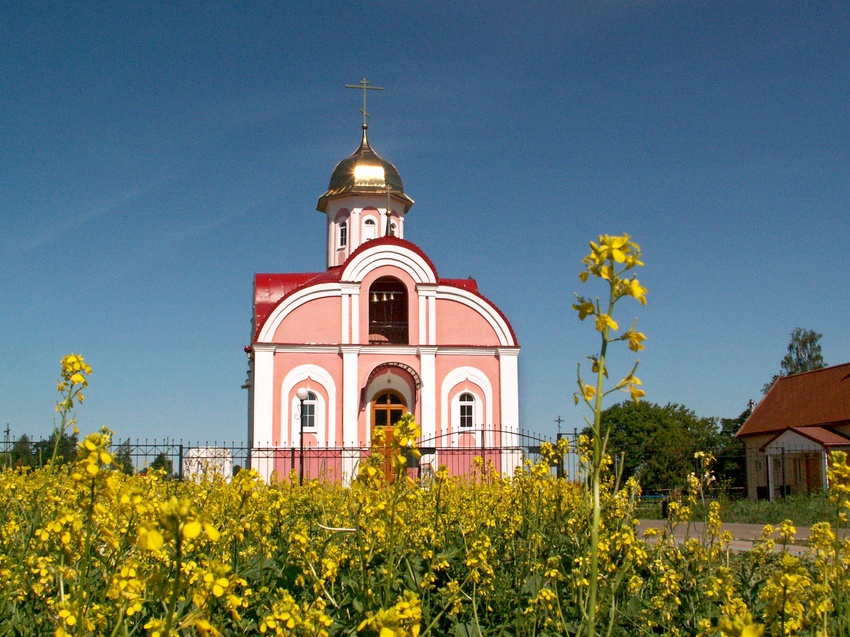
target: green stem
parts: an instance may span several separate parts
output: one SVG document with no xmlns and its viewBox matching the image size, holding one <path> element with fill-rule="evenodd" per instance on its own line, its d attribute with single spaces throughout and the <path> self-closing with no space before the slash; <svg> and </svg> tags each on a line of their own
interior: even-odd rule
<svg viewBox="0 0 850 637">
<path fill-rule="evenodd" d="M 593 445 L 594 443 L 591 473 L 592 504 L 591 533 L 591 547 L 587 618 L 587 636 L 596 637 L 596 610 L 598 590 L 598 578 L 599 536 L 601 517 L 601 470 L 604 451 L 604 442 L 602 434 L 601 420 L 605 365 L 610 328 L 606 325 L 602 330 L 600 354 L 598 362 L 596 390 L 594 405 Z M 610 290 L 607 315 L 611 316 L 615 301 L 615 289 L 613 279 L 610 283 Z"/>
<path fill-rule="evenodd" d="M 175 554 L 176 570 L 172 587 L 167 613 L 166 622 L 163 633 L 164 637 L 170 637 L 172 624 L 178 598 L 182 563 L 182 551 L 181 538 L 179 524 L 176 524 L 176 549 Z"/>
</svg>

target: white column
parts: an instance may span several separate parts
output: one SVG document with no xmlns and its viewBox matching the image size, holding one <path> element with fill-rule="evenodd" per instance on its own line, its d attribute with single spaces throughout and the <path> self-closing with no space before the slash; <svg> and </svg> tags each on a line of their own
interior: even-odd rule
<svg viewBox="0 0 850 637">
<path fill-rule="evenodd" d="M 419 345 L 436 345 L 436 318 L 435 314 L 436 302 L 436 286 L 422 284 L 417 286 L 417 292 L 419 300 Z"/>
<path fill-rule="evenodd" d="M 429 296 L 428 301 L 429 331 L 428 333 L 429 343 L 433 345 L 437 344 L 436 331 L 437 324 L 436 315 L 436 294 Z"/>
<path fill-rule="evenodd" d="M 341 293 L 341 344 L 349 344 L 357 340 L 357 333 L 352 331 L 353 307 L 353 297 L 358 297 L 360 287 L 359 283 L 341 283 Z"/>
<path fill-rule="evenodd" d="M 253 444 L 255 448 L 269 448 L 279 442 L 273 437 L 274 370 L 274 346 L 254 344 L 254 383 L 253 394 L 254 398 L 253 413 Z M 273 467 L 273 460 L 271 452 L 267 451 L 252 459 L 252 466 L 266 481 L 270 478 Z"/>
<path fill-rule="evenodd" d="M 343 439 L 342 444 L 344 448 L 342 465 L 343 481 L 347 485 L 356 474 L 359 457 L 357 451 L 359 442 L 357 437 L 359 406 L 358 359 L 360 347 L 350 345 L 341 347 L 343 358 L 343 379 L 342 383 L 343 405 L 342 409 Z"/>
<path fill-rule="evenodd" d="M 351 342 L 357 345 L 360 341 L 360 330 L 359 326 L 360 308 L 359 309 L 360 289 L 359 284 L 358 283 L 356 289 L 352 290 L 351 297 L 350 319 L 351 323 Z"/>
<path fill-rule="evenodd" d="M 336 256 L 335 232 L 336 224 L 331 218 L 331 214 L 327 214 L 327 265 L 329 268 L 335 266 Z"/>
<path fill-rule="evenodd" d="M 514 447 L 518 445 L 519 421 L 518 370 L 518 348 L 498 348 L 497 352 L 499 357 L 500 365 L 500 402 L 501 420 L 500 427 L 503 432 L 511 432 L 502 436 L 502 446 Z M 519 451 L 506 451 L 503 455 L 502 470 L 503 474 L 512 475 L 520 462 Z"/>
<path fill-rule="evenodd" d="M 422 433 L 422 439 L 430 439 L 436 436 L 436 422 L 437 418 L 436 405 L 437 386 L 436 377 L 436 347 L 420 347 L 419 350 L 421 386 L 420 391 L 421 421 L 420 426 Z"/>
<path fill-rule="evenodd" d="M 346 344 L 350 343 L 350 296 L 344 292 L 341 296 L 341 343 Z"/>
</svg>

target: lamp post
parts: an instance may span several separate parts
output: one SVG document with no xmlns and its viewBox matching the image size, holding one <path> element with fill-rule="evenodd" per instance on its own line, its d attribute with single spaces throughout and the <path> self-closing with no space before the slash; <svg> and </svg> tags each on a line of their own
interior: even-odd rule
<svg viewBox="0 0 850 637">
<path fill-rule="evenodd" d="M 299 418 L 300 422 L 300 441 L 299 464 L 299 485 L 303 485 L 304 465 L 304 421 L 305 417 L 304 410 L 304 401 L 308 398 L 309 394 L 308 389 L 301 387 L 296 390 L 296 396 L 300 402 Z"/>
</svg>

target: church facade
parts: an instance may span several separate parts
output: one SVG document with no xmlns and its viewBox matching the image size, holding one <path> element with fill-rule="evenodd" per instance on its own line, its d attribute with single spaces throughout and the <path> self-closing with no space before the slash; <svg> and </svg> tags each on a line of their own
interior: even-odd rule
<svg viewBox="0 0 850 637">
<path fill-rule="evenodd" d="M 443 279 L 425 252 L 404 238 L 406 216 L 414 201 L 405 193 L 399 171 L 371 148 L 364 122 L 360 147 L 335 167 L 327 191 L 319 197 L 317 209 L 327 217 L 327 269 L 313 273 L 255 274 L 249 374 L 249 443 L 252 448 L 252 466 L 268 479 L 276 470 L 282 477 L 295 468 L 304 475 L 349 481 L 377 428 L 390 428 L 403 413 L 412 412 L 421 429 L 422 464 L 437 469 L 442 451 L 465 449 L 505 449 L 516 445 L 519 431 L 518 390 L 518 343 L 510 323 L 498 308 L 480 293 L 474 279 Z M 519 460 L 518 453 L 506 452 L 488 456 L 502 473 L 511 473 Z"/>
</svg>

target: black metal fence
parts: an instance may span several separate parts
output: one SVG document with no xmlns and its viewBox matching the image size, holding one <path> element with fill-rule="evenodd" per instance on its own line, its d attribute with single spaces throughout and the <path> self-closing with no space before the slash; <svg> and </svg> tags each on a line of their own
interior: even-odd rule
<svg viewBox="0 0 850 637">
<path fill-rule="evenodd" d="M 168 438 L 162 440 L 154 439 L 114 441 L 111 450 L 114 462 L 130 473 L 142 473 L 155 468 L 181 480 L 213 471 L 227 478 L 244 468 L 253 467 L 268 476 L 274 471 L 282 478 L 310 479 L 317 478 L 333 482 L 343 480 L 346 473 L 355 470 L 360 461 L 373 451 L 368 444 L 345 447 L 284 446 L 252 447 L 242 442 L 193 442 Z M 479 457 L 484 469 L 507 473 L 527 460 L 535 462 L 539 459 L 541 447 L 547 439 L 523 432 L 489 430 L 470 430 L 421 441 L 419 447 L 422 456 L 417 459 L 411 455 L 408 459 L 409 473 L 414 477 L 427 477 L 444 464 L 451 475 L 468 475 Z M 0 443 L 0 466 L 5 467 L 26 466 L 39 467 L 47 463 L 52 455 L 55 438 L 34 440 L 24 436 L 15 441 L 8 438 Z M 579 476 L 579 463 L 575 448 L 575 435 L 566 435 L 570 442 L 570 452 L 554 465 L 551 471 L 575 479 Z M 60 441 L 58 457 L 64 462 L 76 458 L 77 436 L 67 436 Z"/>
</svg>

